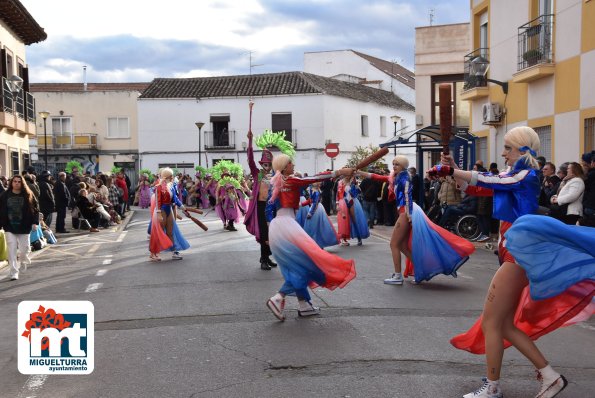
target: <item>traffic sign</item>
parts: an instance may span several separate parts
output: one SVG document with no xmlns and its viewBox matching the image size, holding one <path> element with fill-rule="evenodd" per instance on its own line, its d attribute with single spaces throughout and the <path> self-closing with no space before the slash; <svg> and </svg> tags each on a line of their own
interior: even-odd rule
<svg viewBox="0 0 595 398">
<path fill-rule="evenodd" d="M 337 157 L 340 152 L 339 149 L 339 144 L 335 143 L 328 143 L 325 147 L 325 153 L 330 159 Z"/>
</svg>

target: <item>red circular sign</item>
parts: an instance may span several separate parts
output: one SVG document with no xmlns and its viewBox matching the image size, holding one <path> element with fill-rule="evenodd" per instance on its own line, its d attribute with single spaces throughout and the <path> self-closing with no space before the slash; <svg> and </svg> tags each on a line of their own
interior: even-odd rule
<svg viewBox="0 0 595 398">
<path fill-rule="evenodd" d="M 339 149 L 339 144 L 335 143 L 328 143 L 325 147 L 325 153 L 328 157 L 333 158 L 337 157 L 340 152 Z"/>
</svg>

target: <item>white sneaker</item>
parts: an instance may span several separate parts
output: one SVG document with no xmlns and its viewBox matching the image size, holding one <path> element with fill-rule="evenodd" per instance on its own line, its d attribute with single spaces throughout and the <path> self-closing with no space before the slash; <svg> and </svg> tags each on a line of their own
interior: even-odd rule
<svg viewBox="0 0 595 398">
<path fill-rule="evenodd" d="M 312 305 L 310 302 L 306 301 L 299 301 L 299 303 L 298 316 L 303 317 L 311 316 L 320 314 L 320 308 Z"/>
<path fill-rule="evenodd" d="M 11 281 L 18 280 L 19 278 L 19 274 L 17 273 L 13 275 L 10 278 Z"/>
<path fill-rule="evenodd" d="M 467 394 L 462 397 L 464 398 L 503 398 L 503 394 L 500 389 L 500 388 L 493 385 L 489 383 L 485 377 L 483 379 L 483 385 L 478 389 L 473 392 Z"/>
<path fill-rule="evenodd" d="M 272 297 L 268 300 L 266 304 L 270 311 L 281 321 L 285 321 L 285 316 L 283 312 L 285 304 L 285 298 L 278 293 Z"/>
<path fill-rule="evenodd" d="M 490 240 L 490 237 L 486 235 L 482 235 L 484 234 L 481 235 L 477 238 L 476 239 L 477 242 L 484 242 Z"/>
<path fill-rule="evenodd" d="M 180 254 L 179 252 L 174 252 L 172 255 L 172 259 L 175 260 L 182 260 L 183 258 Z"/>
<path fill-rule="evenodd" d="M 389 278 L 384 280 L 384 284 L 395 285 L 402 285 L 404 281 L 402 274 L 398 273 L 393 273 L 391 277 Z"/>
<path fill-rule="evenodd" d="M 563 375 L 559 375 L 557 378 L 553 379 L 546 380 L 538 370 L 537 373 L 537 378 L 541 383 L 541 388 L 539 392 L 535 398 L 550 398 L 554 397 L 566 387 L 568 383 L 566 379 Z"/>
</svg>

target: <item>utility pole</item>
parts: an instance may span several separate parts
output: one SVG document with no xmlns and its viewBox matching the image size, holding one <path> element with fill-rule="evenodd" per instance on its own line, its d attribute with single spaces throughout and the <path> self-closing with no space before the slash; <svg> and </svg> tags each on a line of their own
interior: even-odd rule
<svg viewBox="0 0 595 398">
<path fill-rule="evenodd" d="M 429 10 L 429 14 L 430 26 L 433 26 L 434 18 L 435 14 L 435 10 L 436 9 L 432 8 Z"/>
</svg>

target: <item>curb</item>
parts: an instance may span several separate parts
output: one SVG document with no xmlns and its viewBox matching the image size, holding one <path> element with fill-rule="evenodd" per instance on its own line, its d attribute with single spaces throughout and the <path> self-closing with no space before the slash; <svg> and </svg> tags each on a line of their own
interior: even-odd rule
<svg viewBox="0 0 595 398">
<path fill-rule="evenodd" d="M 117 227 L 115 232 L 117 232 L 125 230 L 127 226 L 135 212 L 134 210 L 130 210 L 121 224 Z M 40 254 L 44 252 L 47 248 L 52 245 L 48 245 L 41 250 L 33 251 L 29 254 L 30 259 L 33 259 Z M 72 232 L 72 234 L 68 234 L 68 237 L 74 237 L 86 235 L 90 233 L 86 231 L 81 231 L 80 233 Z M 0 262 L 0 271 L 8 267 L 8 261 L 4 260 Z M 65 235 L 56 234 L 61 238 L 66 237 Z"/>
</svg>

